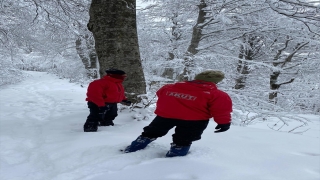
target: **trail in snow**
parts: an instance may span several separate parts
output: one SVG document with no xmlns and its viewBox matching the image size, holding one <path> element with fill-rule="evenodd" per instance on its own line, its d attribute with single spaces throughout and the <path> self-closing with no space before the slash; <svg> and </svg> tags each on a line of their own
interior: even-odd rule
<svg viewBox="0 0 320 180">
<path fill-rule="evenodd" d="M 137 121 L 132 118 L 134 114 L 126 109 L 122 110 L 116 120 L 114 127 L 100 127 L 97 133 L 83 133 L 82 126 L 89 112 L 85 100 L 86 89 L 50 74 L 35 72 L 27 72 L 31 76 L 21 83 L 0 88 L 0 158 L 0 180 L 73 180 L 77 179 L 86 180 L 118 180 L 137 179 L 141 180 L 190 179 L 209 180 L 213 179 L 226 180 L 234 179 L 241 180 L 255 179 L 264 180 L 316 180 L 320 179 L 320 169 L 319 116 L 309 115 L 313 136 L 305 136 L 260 129 L 231 126 L 230 130 L 221 134 L 214 133 L 215 122 L 210 122 L 201 140 L 193 143 L 190 154 L 185 157 L 171 158 L 163 158 L 170 146 L 172 131 L 152 143 L 144 150 L 133 153 L 123 154 L 119 150 L 127 145 L 141 133 L 143 127 L 149 124 L 153 116 L 152 112 L 148 120 L 142 121 Z"/>
<path fill-rule="evenodd" d="M 62 139 L 56 139 L 52 136 L 59 136 L 59 134 L 51 133 L 61 127 L 60 131 L 70 126 L 68 119 L 60 120 L 74 113 L 86 112 L 86 108 L 82 98 L 73 98 L 76 93 L 79 97 L 84 96 L 85 89 L 81 92 L 77 85 L 67 83 L 67 80 L 61 80 L 52 75 L 44 73 L 27 72 L 31 75 L 25 81 L 15 85 L 10 85 L 1 90 L 1 125 L 0 129 L 1 137 L 1 165 L 6 172 L 10 172 L 19 169 L 23 178 L 27 174 L 36 177 L 42 177 L 42 174 L 50 174 L 52 171 L 52 177 L 56 175 L 55 168 L 55 164 L 47 150 L 47 144 L 53 143 L 57 141 L 63 142 L 67 136 L 59 137 Z M 15 168 L 5 169 L 14 165 Z"/>
</svg>

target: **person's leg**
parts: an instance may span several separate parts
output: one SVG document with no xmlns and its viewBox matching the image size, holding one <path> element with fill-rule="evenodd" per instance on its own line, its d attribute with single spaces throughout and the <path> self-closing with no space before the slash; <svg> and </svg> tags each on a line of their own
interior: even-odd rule
<svg viewBox="0 0 320 180">
<path fill-rule="evenodd" d="M 209 120 L 197 121 L 187 121 L 182 120 L 178 121 L 177 126 L 175 129 L 175 134 L 171 135 L 173 136 L 173 142 L 170 149 L 166 155 L 166 157 L 168 157 L 183 156 L 187 154 L 193 141 L 200 140 L 203 132 L 206 128 L 208 124 Z"/>
<path fill-rule="evenodd" d="M 158 116 L 156 116 L 152 122 L 147 126 L 142 129 L 144 130 L 141 135 L 145 137 L 152 138 L 156 138 L 161 137 L 167 134 L 169 130 L 173 128 L 176 124 L 174 119 L 165 118 Z"/>
<path fill-rule="evenodd" d="M 183 120 L 181 120 L 177 125 L 177 126 L 175 129 L 175 134 L 172 135 L 173 139 L 173 143 L 174 143 L 180 146 L 186 146 L 191 145 L 192 142 L 201 139 L 201 136 L 204 130 L 206 129 L 209 122 L 209 120 L 188 121 Z"/>
<path fill-rule="evenodd" d="M 91 102 L 87 102 L 90 113 L 88 116 L 86 121 L 83 127 L 85 133 L 86 132 L 96 132 L 98 129 L 98 122 L 100 118 L 99 115 L 99 110 L 98 106 Z"/>
<path fill-rule="evenodd" d="M 117 104 L 115 103 L 107 103 L 106 105 L 108 109 L 106 112 L 106 113 L 103 120 L 100 120 L 99 124 L 101 125 L 99 126 L 114 126 L 113 120 L 118 116 L 117 111 L 118 111 L 117 106 Z"/>
<path fill-rule="evenodd" d="M 166 135 L 169 130 L 174 127 L 174 123 L 169 119 L 156 116 L 154 120 L 147 126 L 143 128 L 144 130 L 140 136 L 135 140 L 130 144 L 132 145 L 127 146 L 124 152 L 128 153 L 130 152 L 134 152 L 143 149 L 150 143 L 155 140 L 159 137 Z"/>
</svg>

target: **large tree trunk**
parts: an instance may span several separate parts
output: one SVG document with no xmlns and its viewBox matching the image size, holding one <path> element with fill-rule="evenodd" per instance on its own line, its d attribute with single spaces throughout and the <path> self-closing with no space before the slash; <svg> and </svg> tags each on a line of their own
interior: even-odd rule
<svg viewBox="0 0 320 180">
<path fill-rule="evenodd" d="M 123 70 L 127 73 L 127 79 L 124 84 L 128 98 L 135 102 L 139 101 L 138 95 L 145 94 L 146 92 L 146 87 L 144 75 L 141 63 L 138 41 L 136 19 L 136 4 L 135 0 L 92 0 L 89 12 L 90 18 L 88 25 L 88 29 L 93 33 L 95 41 L 95 47 L 100 65 L 100 75 L 102 76 L 107 68 L 115 68 Z"/>
</svg>

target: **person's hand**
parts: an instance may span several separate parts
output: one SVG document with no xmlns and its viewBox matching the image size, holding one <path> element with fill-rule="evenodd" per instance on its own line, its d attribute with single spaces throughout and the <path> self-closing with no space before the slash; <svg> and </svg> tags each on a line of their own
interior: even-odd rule
<svg viewBox="0 0 320 180">
<path fill-rule="evenodd" d="M 132 102 L 128 100 L 124 100 L 120 103 L 123 105 L 130 106 Z"/>
<path fill-rule="evenodd" d="M 227 131 L 230 127 L 231 123 L 227 123 L 229 124 L 219 124 L 214 128 L 216 129 L 215 133 L 218 133 Z"/>
</svg>

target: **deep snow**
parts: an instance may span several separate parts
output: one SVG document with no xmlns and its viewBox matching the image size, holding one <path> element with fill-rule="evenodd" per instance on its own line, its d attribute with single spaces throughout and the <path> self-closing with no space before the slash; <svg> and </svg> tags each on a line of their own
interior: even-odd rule
<svg viewBox="0 0 320 180">
<path fill-rule="evenodd" d="M 193 179 L 204 180 L 320 180 L 320 126 L 320 117 L 315 115 L 308 115 L 310 129 L 302 135 L 275 131 L 265 128 L 267 124 L 249 127 L 232 126 L 230 130 L 224 133 L 214 133 L 215 122 L 211 120 L 201 139 L 193 143 L 189 153 L 186 157 L 167 158 L 163 157 L 170 147 L 172 130 L 166 136 L 156 140 L 145 149 L 134 153 L 124 154 L 118 150 L 131 143 L 141 132 L 143 127 L 149 124 L 154 116 L 152 112 L 148 114 L 149 119 L 138 121 L 134 119 L 135 113 L 126 108 L 121 110 L 115 122 L 115 127 L 99 127 L 98 132 L 84 133 L 82 127 L 88 113 L 85 98 L 86 88 L 49 74 L 38 72 L 25 72 L 30 75 L 25 81 L 0 88 L 0 180 L 7 180 L 151 180 L 180 179 L 189 180 Z"/>
</svg>

